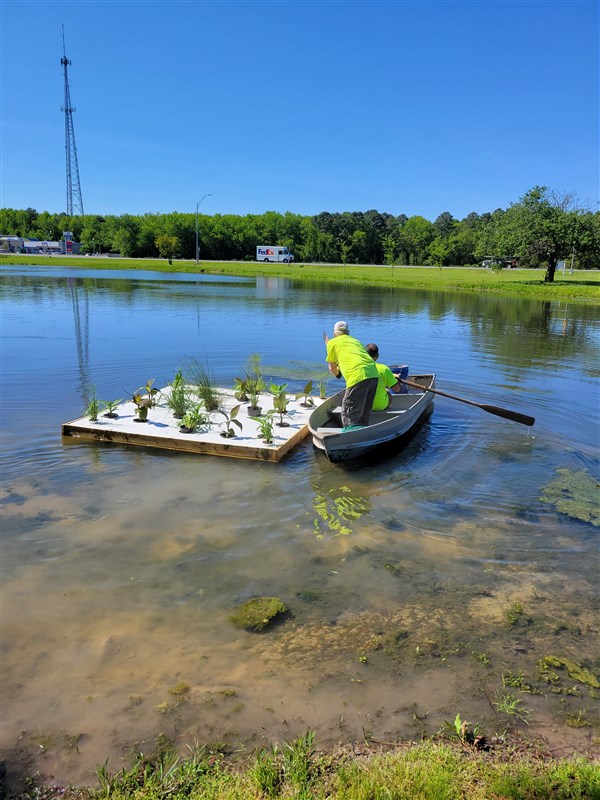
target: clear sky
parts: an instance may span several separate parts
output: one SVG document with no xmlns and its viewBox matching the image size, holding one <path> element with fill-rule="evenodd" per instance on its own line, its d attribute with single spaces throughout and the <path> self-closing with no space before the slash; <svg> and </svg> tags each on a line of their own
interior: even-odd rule
<svg viewBox="0 0 600 800">
<path fill-rule="evenodd" d="M 369 210 L 434 218 L 446 210 L 458 218 L 510 205 L 536 184 L 574 193 L 591 204 L 599 200 L 599 3 L 574 0 L 387 1 L 307 0 L 134 1 L 69 2 L 1 0 L 2 161 L 0 206 L 60 212 L 66 208 L 61 24 L 65 32 L 82 191 L 85 213 L 193 212 L 203 194 L 202 213 L 261 213 L 267 210 L 305 214 Z"/>
</svg>

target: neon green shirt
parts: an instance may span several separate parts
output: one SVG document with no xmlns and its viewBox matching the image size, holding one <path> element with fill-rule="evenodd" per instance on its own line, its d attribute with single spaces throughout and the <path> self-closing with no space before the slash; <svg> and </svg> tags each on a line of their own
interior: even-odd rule
<svg viewBox="0 0 600 800">
<path fill-rule="evenodd" d="M 327 361 L 338 364 L 348 388 L 368 378 L 378 377 L 377 366 L 360 341 L 349 335 L 345 334 L 329 339 L 327 346 Z"/>
<path fill-rule="evenodd" d="M 373 411 L 378 411 L 385 410 L 389 404 L 389 396 L 386 389 L 395 385 L 398 381 L 387 365 L 374 362 L 378 372 L 378 382 L 376 394 L 373 403 Z"/>
</svg>

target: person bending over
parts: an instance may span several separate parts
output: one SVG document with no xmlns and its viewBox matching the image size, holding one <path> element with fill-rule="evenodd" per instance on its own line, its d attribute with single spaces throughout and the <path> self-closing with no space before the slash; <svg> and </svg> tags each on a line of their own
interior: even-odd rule
<svg viewBox="0 0 600 800">
<path fill-rule="evenodd" d="M 348 324 L 344 321 L 337 321 L 334 326 L 334 337 L 327 341 L 327 359 L 329 371 L 336 377 L 343 376 L 346 382 L 346 388 L 342 404 L 342 425 L 344 431 L 363 427 L 369 424 L 369 419 L 378 383 L 378 375 L 377 366 L 360 341 L 350 336 Z"/>
<path fill-rule="evenodd" d="M 390 397 L 388 389 L 395 393 L 401 393 L 401 385 L 397 378 L 392 372 L 389 367 L 377 361 L 379 354 L 378 345 L 371 343 L 366 345 L 366 350 L 376 364 L 378 375 L 378 382 L 375 396 L 372 407 L 373 411 L 381 411 L 386 409 L 390 402 Z"/>
</svg>

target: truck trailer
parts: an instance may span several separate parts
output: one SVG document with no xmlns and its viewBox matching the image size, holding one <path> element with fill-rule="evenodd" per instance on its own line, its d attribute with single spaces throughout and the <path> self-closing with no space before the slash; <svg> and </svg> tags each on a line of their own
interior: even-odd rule
<svg viewBox="0 0 600 800">
<path fill-rule="evenodd" d="M 290 252 L 288 247 L 278 246 L 272 246 L 262 245 L 256 247 L 256 260 L 266 262 L 278 262 L 289 263 L 294 260 L 294 255 Z"/>
</svg>

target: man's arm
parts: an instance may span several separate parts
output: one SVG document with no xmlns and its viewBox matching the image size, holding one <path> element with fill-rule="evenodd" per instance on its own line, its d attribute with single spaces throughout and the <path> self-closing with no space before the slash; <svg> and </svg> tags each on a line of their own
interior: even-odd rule
<svg viewBox="0 0 600 800">
<path fill-rule="evenodd" d="M 341 372 L 337 363 L 333 362 L 328 362 L 328 367 L 329 371 L 334 377 L 339 378 L 341 377 Z"/>
<path fill-rule="evenodd" d="M 390 374 L 396 382 L 390 386 L 388 383 L 388 388 L 394 393 L 400 393 L 401 391 L 400 374 L 394 373 L 390 370 Z"/>
</svg>

